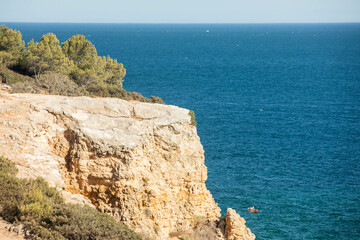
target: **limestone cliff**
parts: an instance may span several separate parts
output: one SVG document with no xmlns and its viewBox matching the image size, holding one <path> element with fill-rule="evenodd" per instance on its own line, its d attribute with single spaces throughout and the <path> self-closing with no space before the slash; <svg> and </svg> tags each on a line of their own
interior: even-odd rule
<svg viewBox="0 0 360 240">
<path fill-rule="evenodd" d="M 22 94 L 10 94 L 1 90 L 0 95 L 0 150 L 1 154 L 15 161 L 20 171 L 20 177 L 29 177 L 42 176 L 51 184 L 63 192 L 66 198 L 91 204 L 122 222 L 143 235 L 157 239 L 166 239 L 179 237 L 183 233 L 192 233 L 188 236 L 200 236 L 192 232 L 199 224 L 199 219 L 205 219 L 206 224 L 215 226 L 216 232 L 212 239 L 224 239 L 230 226 L 217 221 L 220 216 L 220 210 L 205 185 L 207 170 L 204 164 L 204 151 L 194 126 L 192 126 L 189 111 L 175 106 L 124 101 L 119 99 L 97 99 L 85 97 L 74 97 Z M 246 237 L 230 238 L 233 239 L 254 239 L 255 237 L 246 227 L 244 222 L 239 222 L 240 226 L 230 225 L 248 233 Z"/>
</svg>

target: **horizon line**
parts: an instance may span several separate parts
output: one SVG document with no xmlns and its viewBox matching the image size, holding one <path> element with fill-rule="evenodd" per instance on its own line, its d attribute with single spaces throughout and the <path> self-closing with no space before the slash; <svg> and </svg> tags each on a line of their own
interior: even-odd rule
<svg viewBox="0 0 360 240">
<path fill-rule="evenodd" d="M 56 22 L 48 21 L 50 22 L 24 21 L 1 21 L 0 19 L 0 23 L 34 23 L 55 24 L 170 24 L 168 25 L 175 24 L 227 24 L 353 24 L 360 23 L 360 21 L 356 21 L 352 22 L 348 21 L 338 22 Z"/>
</svg>

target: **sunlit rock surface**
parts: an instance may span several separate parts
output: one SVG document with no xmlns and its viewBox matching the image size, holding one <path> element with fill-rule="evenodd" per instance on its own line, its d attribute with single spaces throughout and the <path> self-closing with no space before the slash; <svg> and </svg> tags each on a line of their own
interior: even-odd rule
<svg viewBox="0 0 360 240">
<path fill-rule="evenodd" d="M 227 235 L 229 239 L 251 239 L 255 237 L 245 225 L 245 221 L 233 211 L 226 219 L 232 223 L 226 225 L 226 231 L 220 231 L 219 224 L 220 210 L 205 185 L 208 170 L 204 164 L 204 151 L 195 127 L 191 125 L 190 111 L 175 106 L 124 101 L 119 99 L 57 96 L 24 94 L 10 94 L 5 91 L 0 91 L 0 148 L 1 154 L 15 161 L 20 171 L 19 177 L 43 177 L 53 186 L 57 187 L 68 201 L 86 204 L 91 204 L 100 210 L 107 213 L 144 236 L 156 239 L 176 239 L 187 233 L 200 239 L 224 239 Z M 215 234 L 205 236 L 193 234 L 196 225 L 199 229 L 199 219 L 206 219 L 206 224 L 212 224 Z"/>
</svg>

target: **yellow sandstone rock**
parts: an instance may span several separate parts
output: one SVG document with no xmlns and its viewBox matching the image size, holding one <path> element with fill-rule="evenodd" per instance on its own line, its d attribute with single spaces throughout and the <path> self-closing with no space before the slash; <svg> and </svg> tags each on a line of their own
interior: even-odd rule
<svg viewBox="0 0 360 240">
<path fill-rule="evenodd" d="M 134 102 L 108 98 L 98 99 L 83 97 L 72 97 L 26 94 L 11 94 L 0 90 L 0 148 L 1 154 L 15 161 L 20 171 L 19 177 L 43 177 L 53 186 L 57 187 L 69 201 L 89 204 L 117 219 L 144 236 L 156 239 L 176 239 L 187 233 L 190 239 L 224 239 L 224 233 L 217 226 L 220 210 L 206 187 L 207 169 L 204 163 L 204 151 L 197 134 L 196 127 L 192 126 L 189 111 L 175 106 Z M 228 212 L 226 231 L 228 239 L 254 239 L 254 236 L 245 225 L 245 221 L 233 211 Z M 205 220 L 213 234 L 211 238 L 204 237 L 205 227 L 199 228 L 199 219 Z"/>
<path fill-rule="evenodd" d="M 235 210 L 234 210 L 230 208 L 228 210 L 227 208 L 226 219 L 226 224 L 225 235 L 227 240 L 232 240 L 251 239 L 255 239 L 255 235 L 250 231 L 250 229 L 245 226 L 246 221 L 238 214 L 237 214 Z"/>
</svg>

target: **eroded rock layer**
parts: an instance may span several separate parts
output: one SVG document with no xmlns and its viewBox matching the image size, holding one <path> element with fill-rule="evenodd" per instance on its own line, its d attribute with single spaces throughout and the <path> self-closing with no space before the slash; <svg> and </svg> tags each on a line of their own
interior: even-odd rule
<svg viewBox="0 0 360 240">
<path fill-rule="evenodd" d="M 188 110 L 174 106 L 123 101 L 119 99 L 96 99 L 85 97 L 71 97 L 23 94 L 10 94 L 0 91 L 0 148 L 1 154 L 15 161 L 19 168 L 21 177 L 44 177 L 50 184 L 59 188 L 69 200 L 92 204 L 98 209 L 107 213 L 143 235 L 157 239 L 167 239 L 180 233 L 189 231 L 198 225 L 200 218 L 215 222 L 220 216 L 220 210 L 205 185 L 207 170 L 204 164 L 204 152 L 195 128 L 191 123 L 191 118 Z M 219 239 L 223 237 L 218 233 Z"/>
</svg>

